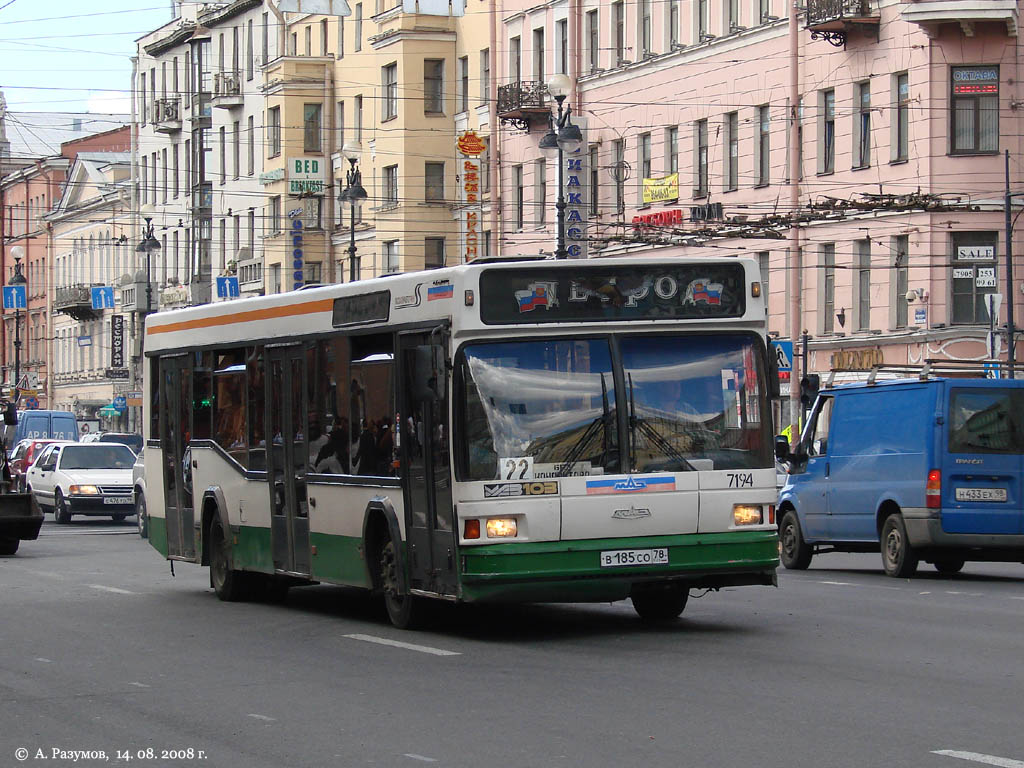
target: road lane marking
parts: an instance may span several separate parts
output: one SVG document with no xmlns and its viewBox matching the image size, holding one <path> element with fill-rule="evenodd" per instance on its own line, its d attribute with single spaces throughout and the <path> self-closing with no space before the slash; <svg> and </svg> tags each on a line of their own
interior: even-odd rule
<svg viewBox="0 0 1024 768">
<path fill-rule="evenodd" d="M 461 653 L 427 646 L 412 644 L 364 634 L 348 634 L 343 636 L 350 639 L 380 644 L 424 653 L 441 656 L 447 656 L 462 655 Z"/>
<path fill-rule="evenodd" d="M 1024 597 L 1012 597 L 1009 599 L 1018 600 L 1024 600 Z"/>
<path fill-rule="evenodd" d="M 830 581 L 819 581 L 818 583 L 830 585 L 851 586 L 856 586 L 856 584 L 850 582 Z"/>
<path fill-rule="evenodd" d="M 35 660 L 39 662 L 46 663 L 52 663 L 52 660 L 45 658 L 41 657 L 37 657 Z"/>
<path fill-rule="evenodd" d="M 152 686 L 140 682 L 132 681 L 128 684 L 134 686 L 141 688 L 148 688 Z"/>
<path fill-rule="evenodd" d="M 265 715 L 254 713 L 249 713 L 248 716 L 252 718 L 264 721 L 271 722 L 277 721 L 276 719 Z"/>
<path fill-rule="evenodd" d="M 403 756 L 416 760 L 427 762 L 437 762 L 437 760 L 435 759 L 412 753 L 405 753 Z"/>
<path fill-rule="evenodd" d="M 90 587 L 94 589 L 119 594 L 132 595 L 139 594 L 137 593 L 119 588 L 95 584 L 91 584 Z"/>
<path fill-rule="evenodd" d="M 1024 761 L 1020 761 L 1007 758 L 979 753 L 953 750 L 934 750 L 932 754 L 942 755 L 975 762 L 996 766 L 1000 768 L 1024 768 Z"/>
</svg>

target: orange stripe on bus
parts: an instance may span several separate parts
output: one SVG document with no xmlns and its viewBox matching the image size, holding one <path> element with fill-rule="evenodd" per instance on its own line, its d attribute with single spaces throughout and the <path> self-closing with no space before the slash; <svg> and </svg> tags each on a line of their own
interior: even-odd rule
<svg viewBox="0 0 1024 768">
<path fill-rule="evenodd" d="M 333 311 L 333 299 L 325 299 L 319 301 L 255 310 L 233 314 L 202 318 L 163 325 L 150 326 L 146 328 L 147 335 L 154 334 L 190 330 L 228 325 L 253 321 L 310 314 L 321 312 Z"/>
</svg>

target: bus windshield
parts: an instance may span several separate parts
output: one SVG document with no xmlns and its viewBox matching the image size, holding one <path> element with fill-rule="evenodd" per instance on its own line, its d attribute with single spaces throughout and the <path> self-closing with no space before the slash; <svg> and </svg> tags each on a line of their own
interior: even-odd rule
<svg viewBox="0 0 1024 768">
<path fill-rule="evenodd" d="M 461 448 L 464 452 L 460 475 L 463 480 L 546 478 L 625 472 L 685 471 L 770 466 L 768 425 L 761 422 L 762 376 L 757 336 L 719 333 L 715 335 L 653 335 L 592 339 L 568 339 L 472 344 L 464 348 L 459 374 L 464 398 Z M 621 460 L 618 407 L 626 410 L 628 464 L 624 467 Z M 611 343 L 618 345 L 625 391 L 617 391 Z"/>
</svg>

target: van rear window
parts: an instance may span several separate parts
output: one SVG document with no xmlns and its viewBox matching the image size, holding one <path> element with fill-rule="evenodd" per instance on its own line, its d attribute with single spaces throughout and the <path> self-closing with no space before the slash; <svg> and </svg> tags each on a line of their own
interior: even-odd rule
<svg viewBox="0 0 1024 768">
<path fill-rule="evenodd" d="M 992 388 L 960 388 L 951 390 L 949 452 L 954 453 L 983 453 L 1016 454 L 1024 452 L 1024 426 L 1021 415 L 1024 398 L 1020 390 Z"/>
</svg>

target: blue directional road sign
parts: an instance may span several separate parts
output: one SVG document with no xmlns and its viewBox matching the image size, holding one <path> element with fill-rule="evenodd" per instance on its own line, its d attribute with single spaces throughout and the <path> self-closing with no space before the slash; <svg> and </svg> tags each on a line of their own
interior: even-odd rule
<svg viewBox="0 0 1024 768">
<path fill-rule="evenodd" d="M 3 309 L 25 309 L 27 306 L 27 293 L 25 285 L 16 285 L 12 286 L 4 286 L 2 290 L 3 298 Z"/>
<path fill-rule="evenodd" d="M 113 286 L 95 286 L 91 288 L 91 301 L 92 309 L 96 310 L 105 309 L 112 309 L 115 307 Z"/>
<path fill-rule="evenodd" d="M 240 294 L 238 277 L 216 277 L 217 298 L 237 298 Z"/>
</svg>

